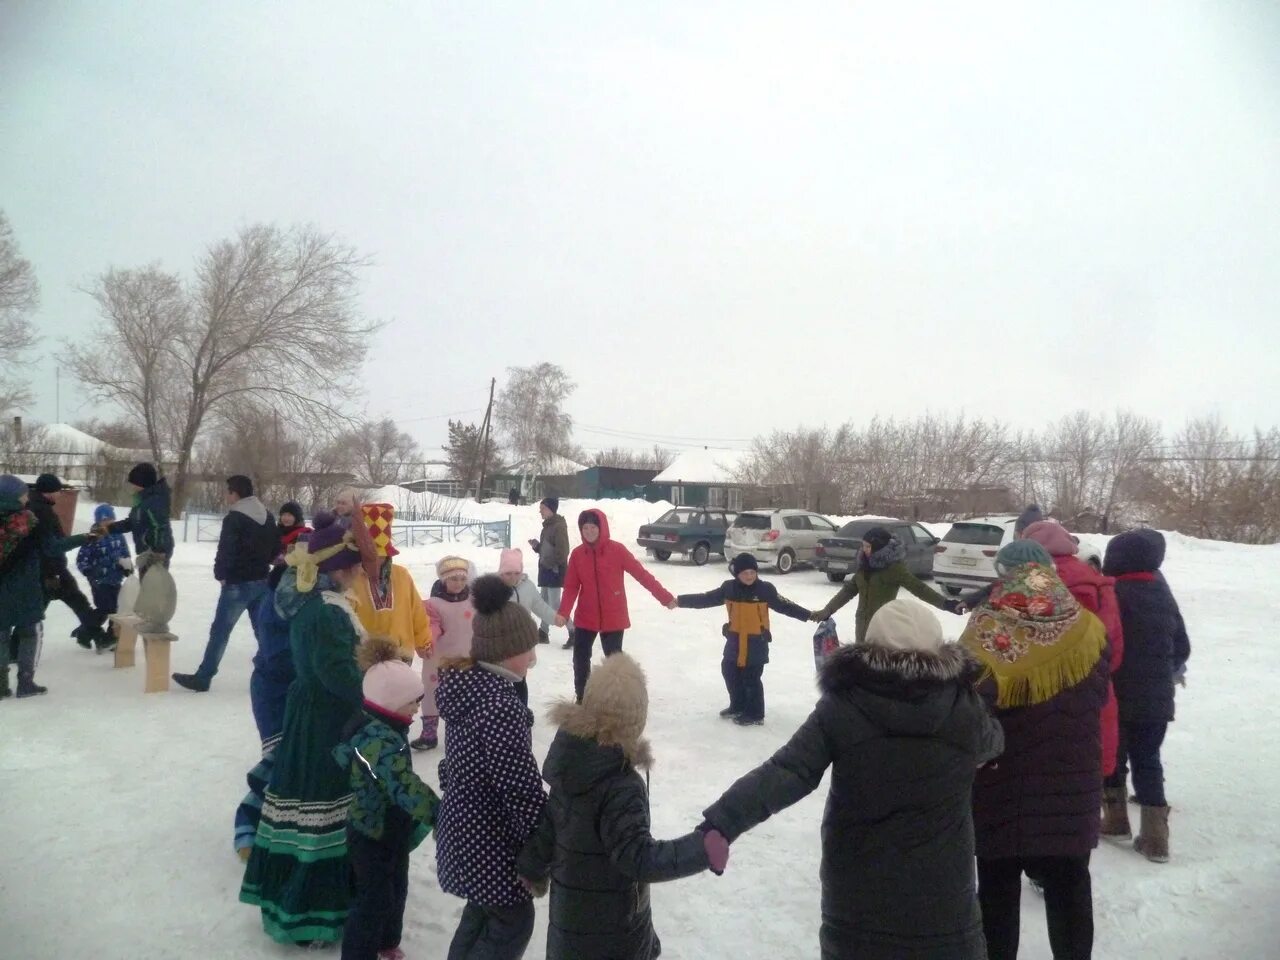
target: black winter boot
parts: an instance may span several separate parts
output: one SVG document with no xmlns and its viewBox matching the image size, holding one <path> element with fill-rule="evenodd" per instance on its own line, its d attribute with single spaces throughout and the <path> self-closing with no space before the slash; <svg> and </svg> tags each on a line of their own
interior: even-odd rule
<svg viewBox="0 0 1280 960">
<path fill-rule="evenodd" d="M 39 656 L 41 641 L 39 627 L 22 629 L 15 632 L 18 639 L 18 666 L 17 675 L 18 679 L 16 695 L 19 699 L 48 693 L 46 687 L 35 684 L 34 675 Z"/>
<path fill-rule="evenodd" d="M 10 686 L 9 677 L 9 670 L 7 660 L 3 667 L 3 672 L 0 672 L 0 699 L 10 698 L 13 694 Z"/>
</svg>

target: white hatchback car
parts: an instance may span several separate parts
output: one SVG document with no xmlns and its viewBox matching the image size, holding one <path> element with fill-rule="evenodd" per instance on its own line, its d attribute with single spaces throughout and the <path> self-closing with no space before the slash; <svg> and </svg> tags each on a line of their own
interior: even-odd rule
<svg viewBox="0 0 1280 960">
<path fill-rule="evenodd" d="M 1012 516 L 996 516 L 975 518 L 956 522 L 936 546 L 933 569 L 933 580 L 950 595 L 955 596 L 985 587 L 996 580 L 995 557 L 1002 546 L 1014 539 L 1014 528 L 1017 518 Z M 1078 557 L 1101 571 L 1103 557 L 1095 546 L 1080 543 Z"/>
<path fill-rule="evenodd" d="M 725 557 L 731 561 L 739 552 L 748 552 L 754 555 L 761 566 L 774 566 L 779 574 L 787 574 L 798 564 L 814 564 L 819 540 L 836 536 L 837 527 L 825 517 L 808 510 L 788 509 L 746 511 L 739 514 L 727 531 L 725 542 Z"/>
</svg>

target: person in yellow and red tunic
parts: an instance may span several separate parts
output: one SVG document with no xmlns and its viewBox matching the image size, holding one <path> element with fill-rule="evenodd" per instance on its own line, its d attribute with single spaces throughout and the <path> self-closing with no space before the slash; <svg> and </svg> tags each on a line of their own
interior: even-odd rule
<svg viewBox="0 0 1280 960">
<path fill-rule="evenodd" d="M 364 575 L 358 578 L 352 590 L 353 606 L 362 625 L 371 636 L 384 636 L 393 639 L 409 659 L 416 653 L 424 659 L 431 653 L 432 635 L 425 605 L 407 568 L 392 562 L 398 551 L 393 542 L 394 506 L 388 503 L 360 504 L 357 511 L 362 524 L 352 524 L 352 530 L 361 546 Z"/>
<path fill-rule="evenodd" d="M 758 578 L 758 563 L 752 554 L 742 553 L 730 565 L 735 577 L 709 593 L 680 596 L 669 606 L 696 609 L 711 608 L 722 604 L 728 609 L 729 621 L 721 630 L 726 639 L 722 662 L 722 672 L 730 698 L 729 706 L 720 712 L 720 716 L 741 725 L 755 725 L 763 723 L 765 708 L 762 675 L 769 658 L 769 644 L 772 639 L 769 626 L 769 610 L 803 621 L 811 618 L 811 612 L 779 595 L 776 587 Z"/>
</svg>

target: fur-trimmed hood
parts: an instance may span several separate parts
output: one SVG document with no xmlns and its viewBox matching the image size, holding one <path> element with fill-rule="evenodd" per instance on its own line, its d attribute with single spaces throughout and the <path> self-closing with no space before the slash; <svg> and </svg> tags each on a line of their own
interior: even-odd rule
<svg viewBox="0 0 1280 960">
<path fill-rule="evenodd" d="M 876 645 L 863 643 L 843 647 L 828 658 L 819 677 L 819 687 L 824 695 L 841 700 L 852 700 L 867 718 L 886 731 L 908 736 L 932 734 L 950 718 L 955 699 L 973 686 L 983 669 L 976 659 L 957 643 L 945 643 L 936 654 L 911 650 L 896 650 Z"/>
<path fill-rule="evenodd" d="M 844 646 L 827 658 L 819 678 L 819 688 L 824 693 L 836 693 L 858 686 L 865 686 L 868 679 L 875 679 L 879 685 L 941 685 L 955 681 L 972 682 L 981 672 L 981 665 L 958 643 L 945 643 L 936 654 L 913 650 L 897 650 L 877 645 L 864 643 Z"/>
<path fill-rule="evenodd" d="M 895 535 L 885 546 L 864 557 L 864 565 L 871 571 L 877 571 L 885 569 L 892 565 L 905 559 L 906 555 L 906 548 Z"/>
<path fill-rule="evenodd" d="M 566 699 L 555 705 L 548 715 L 560 730 L 544 764 L 544 777 L 551 783 L 559 782 L 571 793 L 583 792 L 601 779 L 628 767 L 646 769 L 652 765 L 651 748 L 643 734 L 647 719 L 648 696 L 644 673 L 637 662 L 625 654 L 618 652 L 592 670 L 581 704 Z"/>
</svg>

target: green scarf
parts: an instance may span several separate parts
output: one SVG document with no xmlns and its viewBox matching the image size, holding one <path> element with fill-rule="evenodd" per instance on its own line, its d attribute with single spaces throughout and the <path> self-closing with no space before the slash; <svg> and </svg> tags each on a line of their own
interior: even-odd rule
<svg viewBox="0 0 1280 960">
<path fill-rule="evenodd" d="M 1081 682 L 1094 670 L 1106 646 L 1106 632 L 1099 620 L 1079 605 L 1052 567 L 1030 562 L 1008 570 L 994 588 L 986 602 L 974 610 L 960 642 L 984 664 L 984 677 L 993 677 L 997 688 L 996 706 L 1003 708 L 1028 706 L 1044 702 Z"/>
</svg>

